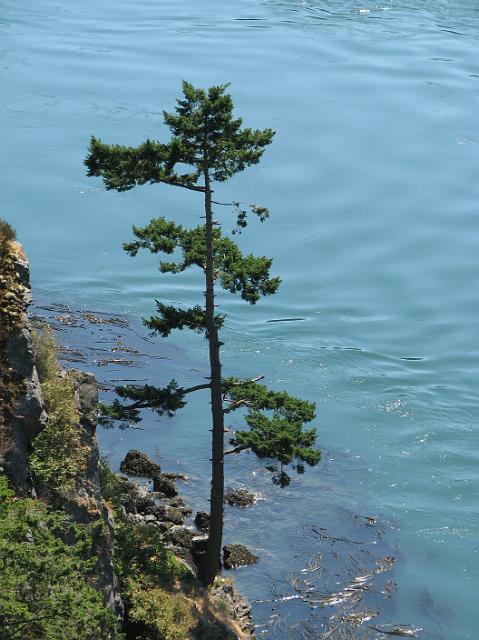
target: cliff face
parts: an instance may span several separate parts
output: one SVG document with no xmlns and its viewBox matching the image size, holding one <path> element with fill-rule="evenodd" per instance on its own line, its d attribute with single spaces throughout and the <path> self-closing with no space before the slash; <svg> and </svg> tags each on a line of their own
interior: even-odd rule
<svg viewBox="0 0 479 640">
<path fill-rule="evenodd" d="M 14 408 L 8 415 L 4 416 L 5 422 L 6 438 L 3 465 L 6 473 L 13 487 L 22 494 L 34 494 L 34 488 L 28 466 L 29 453 L 32 441 L 45 426 L 47 418 L 41 387 L 35 365 L 35 357 L 30 327 L 27 316 L 27 308 L 31 300 L 28 261 L 19 243 L 11 243 L 11 259 L 10 272 L 16 280 L 14 290 L 5 292 L 15 295 L 20 307 L 20 314 L 15 320 L 15 325 L 9 333 L 4 346 L 4 354 L 11 378 L 16 389 Z"/>
<path fill-rule="evenodd" d="M 36 326 L 34 334 L 26 311 L 31 300 L 28 261 L 20 245 L 10 241 L 7 246 L 0 241 L 0 529 L 2 500 L 1 490 L 5 485 L 5 475 L 16 496 L 12 502 L 41 505 L 45 512 L 56 512 L 66 532 L 70 524 L 89 535 L 84 559 L 89 563 L 88 573 L 80 574 L 94 588 L 96 597 L 116 628 L 128 638 L 157 638 L 166 627 L 170 637 L 186 637 L 198 640 L 253 639 L 249 605 L 229 580 L 220 580 L 210 592 L 205 592 L 180 558 L 187 557 L 194 566 L 192 547 L 194 535 L 190 528 L 174 525 L 167 518 L 191 511 L 180 497 L 174 497 L 174 504 L 159 507 L 146 489 L 110 472 L 109 484 L 105 479 L 105 467 L 100 466 L 100 455 L 96 435 L 98 407 L 98 387 L 94 375 L 76 370 L 63 371 L 58 363 L 56 347 L 50 333 Z M 14 589 L 14 605 L 10 613 L 0 613 L 0 625 L 14 626 L 19 602 L 23 605 L 26 598 Z M 103 638 L 111 640 L 117 636 L 94 625 L 96 635 L 83 634 L 82 638 Z M 126 604 L 127 616 L 113 562 L 114 545 Z M 33 543 L 32 532 L 19 535 L 21 545 Z M 56 587 L 49 582 L 47 591 L 62 591 L 63 573 Z M 148 513 L 132 503 L 130 493 L 138 497 Z M 62 639 L 68 615 L 58 619 Z M 31 637 L 51 638 L 49 634 L 43 635 L 32 627 Z M 70 549 L 75 541 L 66 534 L 63 540 Z M 186 620 L 178 620 L 179 610 L 185 612 Z M 28 629 L 33 619 L 20 621 Z M 34 547 L 26 553 L 44 554 Z M 6 554 L 0 559 L 0 574 Z M 116 529 L 110 514 L 115 513 Z M 25 581 L 32 583 L 30 572 Z M 104 495 L 110 500 L 108 507 Z"/>
<path fill-rule="evenodd" d="M 6 333 L 6 321 L 3 317 L 4 338 L 0 347 L 3 362 L 2 381 L 13 396 L 11 406 L 5 402 L 2 408 L 2 445 L 0 465 L 18 495 L 27 495 L 45 498 L 53 507 L 64 509 L 74 522 L 85 524 L 102 523 L 101 532 L 95 540 L 94 554 L 97 560 L 96 573 L 98 577 L 97 583 L 104 595 L 105 605 L 114 608 L 119 618 L 123 617 L 123 605 L 112 562 L 113 548 L 113 524 L 101 493 L 100 479 L 99 452 L 96 436 L 98 394 L 97 384 L 93 375 L 74 370 L 63 373 L 73 387 L 75 402 L 80 418 L 76 427 L 84 457 L 82 472 L 75 479 L 75 491 L 65 496 L 52 491 L 31 474 L 29 466 L 30 456 L 35 447 L 35 439 L 47 426 L 48 416 L 35 361 L 35 352 L 27 310 L 31 300 L 28 261 L 20 245 L 12 241 L 9 254 L 0 265 L 0 274 L 8 268 L 8 285 L 2 291 L 5 304 L 1 306 L 4 314 L 12 308 L 12 300 L 16 302 L 17 312 Z"/>
</svg>

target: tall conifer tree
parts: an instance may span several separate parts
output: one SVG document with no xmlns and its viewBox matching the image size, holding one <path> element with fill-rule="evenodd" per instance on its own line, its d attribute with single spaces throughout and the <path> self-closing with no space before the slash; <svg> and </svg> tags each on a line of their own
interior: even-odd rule
<svg viewBox="0 0 479 640">
<path fill-rule="evenodd" d="M 222 235 L 219 222 L 213 219 L 213 205 L 221 205 L 212 199 L 214 182 L 223 182 L 250 166 L 258 163 L 266 146 L 271 143 L 274 133 L 271 129 L 257 130 L 242 127 L 242 118 L 233 118 L 233 102 L 224 85 L 214 86 L 205 91 L 183 81 L 183 97 L 178 100 L 174 113 L 164 112 L 164 121 L 172 135 L 168 143 L 147 140 L 138 147 L 106 144 L 92 136 L 87 158 L 88 176 L 101 176 L 107 189 L 126 191 L 137 185 L 162 183 L 202 193 L 204 202 L 204 224 L 190 230 L 162 217 L 154 219 L 144 228 L 132 227 L 136 240 L 123 246 L 132 257 L 142 248 L 154 253 L 181 254 L 177 261 L 160 261 L 161 273 L 180 273 L 195 265 L 203 272 L 205 280 L 205 302 L 185 310 L 157 301 L 157 314 L 144 322 L 152 332 L 165 336 L 175 329 L 188 328 L 205 335 L 209 343 L 210 382 L 184 389 L 173 380 L 163 389 L 150 385 L 130 385 L 116 388 L 121 399 L 104 408 L 103 421 L 120 420 L 127 424 L 138 423 L 141 409 L 149 408 L 161 415 L 172 415 L 185 404 L 187 395 L 200 389 L 209 389 L 211 398 L 212 442 L 211 522 L 205 558 L 200 569 L 200 578 L 206 586 L 212 583 L 220 567 L 223 524 L 224 482 L 224 454 L 250 448 L 260 457 L 272 457 L 281 463 L 281 471 L 273 477 L 282 485 L 289 480 L 282 466 L 296 460 L 298 472 L 303 470 L 302 461 L 314 466 L 319 461 L 321 452 L 313 448 L 316 431 L 303 429 L 303 424 L 314 419 L 314 404 L 291 397 L 285 392 L 270 391 L 256 380 L 222 379 L 219 332 L 225 317 L 215 312 L 215 286 L 240 295 L 243 300 L 255 305 L 260 297 L 276 293 L 280 279 L 269 275 L 272 259 L 243 254 L 231 239 Z M 247 408 L 245 418 L 250 430 L 236 433 L 231 442 L 234 448 L 224 451 L 224 415 L 240 407 Z M 243 209 L 239 203 L 230 203 L 234 210 L 238 231 L 246 226 L 248 213 L 256 214 L 262 222 L 269 216 L 267 208 L 252 206 Z"/>
</svg>

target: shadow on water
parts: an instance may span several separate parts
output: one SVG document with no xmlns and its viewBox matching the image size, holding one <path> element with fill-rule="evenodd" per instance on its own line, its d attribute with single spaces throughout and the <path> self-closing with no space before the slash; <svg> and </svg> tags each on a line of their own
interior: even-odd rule
<svg viewBox="0 0 479 640">
<path fill-rule="evenodd" d="M 249 572 L 237 572 L 239 587 L 246 591 L 252 601 L 257 638 L 263 640 L 303 639 L 356 640 L 395 637 L 416 637 L 439 640 L 448 620 L 448 612 L 438 608 L 426 586 L 421 592 L 418 604 L 422 624 L 429 619 L 430 629 L 397 621 L 395 564 L 402 561 L 395 547 L 390 524 L 381 523 L 374 517 L 357 513 L 343 505 L 338 485 L 348 485 L 348 462 L 337 453 L 328 452 L 326 458 L 335 460 L 334 467 L 324 464 L 322 495 L 324 509 L 314 522 L 300 523 L 299 517 L 308 519 L 308 510 L 296 502 L 299 496 L 297 487 L 285 501 L 271 493 L 269 475 L 253 471 L 260 501 L 257 506 L 236 517 L 235 525 L 267 532 L 275 516 L 280 524 L 277 537 L 283 540 L 261 540 L 265 560 Z M 98 379 L 101 398 L 106 401 L 112 400 L 115 385 L 153 381 L 160 386 L 176 376 L 180 379 L 203 380 L 205 373 L 182 349 L 165 341 L 151 339 L 136 319 L 84 309 L 78 309 L 38 298 L 32 307 L 31 319 L 50 325 L 60 345 L 60 358 L 64 364 L 93 372 Z M 251 476 L 251 456 L 238 456 L 230 478 L 237 482 Z M 142 447 L 135 432 L 126 430 L 120 450 L 113 453 L 114 468 L 127 447 Z M 190 478 L 195 483 L 206 469 L 206 459 Z M 186 497 L 194 501 L 198 496 L 198 489 L 185 488 Z M 248 525 L 248 516 L 255 521 Z"/>
</svg>

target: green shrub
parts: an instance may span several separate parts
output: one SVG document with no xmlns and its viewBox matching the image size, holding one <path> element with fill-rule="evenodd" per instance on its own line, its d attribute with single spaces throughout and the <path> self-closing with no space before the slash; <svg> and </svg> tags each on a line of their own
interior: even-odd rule
<svg viewBox="0 0 479 640">
<path fill-rule="evenodd" d="M 113 613 L 104 607 L 102 593 L 95 588 L 92 570 L 97 558 L 90 558 L 93 541 L 90 527 L 70 524 L 65 514 L 60 511 L 52 511 L 40 500 L 16 499 L 8 488 L 4 477 L 0 476 L 0 635 L 3 640 L 104 640 L 121 638 L 117 631 Z"/>
<path fill-rule="evenodd" d="M 49 330 L 45 328 L 40 332 L 34 332 L 34 345 L 36 353 L 36 364 L 40 379 L 48 418 L 46 428 L 33 440 L 33 451 L 30 457 L 30 467 L 35 476 L 45 485 L 62 495 L 69 495 L 75 490 L 76 480 L 85 468 L 87 451 L 81 444 L 80 433 L 78 426 L 80 417 L 75 401 L 73 388 L 69 379 L 63 375 L 57 357 L 57 348 Z"/>
<path fill-rule="evenodd" d="M 15 240 L 16 238 L 16 233 L 13 227 L 9 223 L 4 220 L 0 218 L 0 243 L 4 244 L 3 243 Z"/>
<path fill-rule="evenodd" d="M 58 346 L 53 337 L 51 329 L 44 323 L 35 325 L 35 329 L 32 333 L 32 338 L 35 354 L 35 364 L 40 381 L 42 383 L 49 381 L 60 375 L 61 369 L 58 359 Z"/>
<path fill-rule="evenodd" d="M 180 594 L 171 593 L 159 588 L 145 590 L 135 585 L 131 592 L 131 600 L 130 619 L 145 626 L 145 634 L 140 637 L 147 638 L 154 638 L 158 640 L 183 640 L 194 637 L 192 633 L 199 622 L 199 615 L 193 603 Z"/>
</svg>

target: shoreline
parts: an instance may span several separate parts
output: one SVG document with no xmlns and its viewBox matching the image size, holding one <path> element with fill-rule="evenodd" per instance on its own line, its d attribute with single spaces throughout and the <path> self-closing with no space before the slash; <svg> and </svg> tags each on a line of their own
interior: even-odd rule
<svg viewBox="0 0 479 640">
<path fill-rule="evenodd" d="M 370 604 L 367 609 L 370 613 L 376 605 L 381 604 L 378 620 L 394 616 L 394 589 L 393 570 L 394 561 L 389 561 L 393 553 L 388 544 L 386 529 L 365 515 L 360 515 L 336 504 L 332 511 L 343 512 L 338 531 L 338 522 L 322 516 L 323 522 L 318 526 L 301 525 L 303 540 L 303 567 L 296 565 L 295 577 L 287 567 L 291 566 L 291 558 L 284 556 L 284 571 L 290 574 L 274 597 L 274 582 L 260 576 L 270 553 L 267 545 L 248 547 L 261 558 L 257 566 L 237 571 L 239 588 L 252 602 L 255 628 L 262 630 L 262 637 L 272 638 L 267 630 L 274 623 L 272 612 L 282 608 L 287 619 L 291 614 L 291 609 L 301 625 L 301 606 L 306 612 L 312 605 L 309 589 L 314 589 L 321 601 L 321 608 L 326 607 L 324 617 L 317 620 L 318 627 L 326 622 L 328 609 L 340 611 L 348 601 L 348 593 L 360 565 L 364 576 L 368 575 L 366 582 L 371 593 L 365 597 Z M 100 388 L 104 391 L 118 381 L 134 381 L 137 374 L 143 380 L 148 377 L 148 370 L 164 364 L 168 370 L 167 377 L 171 374 L 170 366 L 177 371 L 182 368 L 173 359 L 178 356 L 177 348 L 171 349 L 171 345 L 158 345 L 141 335 L 141 329 L 129 316 L 72 309 L 66 305 L 50 304 L 44 302 L 32 305 L 34 314 L 42 313 L 47 316 L 47 321 L 55 324 L 60 341 L 65 340 L 68 346 L 60 356 L 79 367 L 92 368 L 91 358 L 100 355 L 93 367 L 100 378 Z M 124 452 L 108 456 L 115 461 L 113 468 L 117 468 L 126 448 L 132 448 L 124 442 L 129 440 L 139 444 L 134 446 L 154 457 L 155 450 L 142 443 L 142 438 L 158 429 L 156 439 L 162 452 L 161 439 L 167 436 L 162 429 L 150 423 L 146 428 L 147 434 L 141 432 L 115 431 L 118 438 L 115 447 Z M 276 514 L 279 527 L 288 512 L 280 513 L 266 484 L 266 491 L 255 512 L 259 522 L 267 523 L 267 513 L 261 514 L 261 504 L 272 507 Z M 168 469 L 190 474 L 187 460 L 176 457 L 167 463 Z M 331 555 L 326 561 L 321 582 L 317 582 L 318 547 L 329 549 L 323 556 Z M 109 358 L 105 351 L 105 344 L 115 347 L 120 342 L 126 347 L 120 362 L 119 351 L 113 352 L 114 358 Z M 375 546 L 357 553 L 356 539 L 358 534 L 369 541 L 365 544 Z M 183 494 L 194 510 L 201 510 L 205 504 L 196 502 L 194 494 Z M 310 583 L 307 589 L 298 588 L 298 580 L 301 575 Z M 112 442 L 113 433 L 103 433 L 100 437 Z M 347 474 L 348 461 L 345 457 L 344 464 L 337 465 Z M 367 622 L 361 618 L 351 617 L 349 623 Z M 332 579 L 334 575 L 343 577 L 338 582 L 344 586 L 337 591 L 338 579 Z M 379 582 L 387 571 L 383 582 L 386 586 L 387 595 Z M 101 346 L 92 346 L 97 337 L 101 339 Z M 339 463 L 340 457 L 336 452 L 330 456 Z M 234 462 L 237 467 L 246 461 L 239 458 Z M 240 520 L 249 517 L 248 513 L 243 513 Z M 193 479 L 199 482 L 199 477 L 193 474 Z M 126 337 L 134 339 L 127 344 Z M 270 591 L 268 598 L 265 589 Z"/>
</svg>

